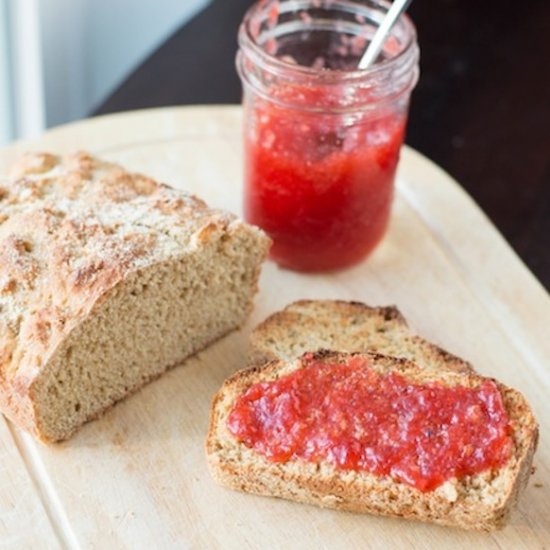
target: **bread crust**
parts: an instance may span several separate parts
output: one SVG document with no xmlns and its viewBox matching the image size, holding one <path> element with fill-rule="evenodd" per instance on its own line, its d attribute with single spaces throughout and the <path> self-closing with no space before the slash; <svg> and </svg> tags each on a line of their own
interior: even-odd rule
<svg viewBox="0 0 550 550">
<path fill-rule="evenodd" d="M 497 471 L 489 471 L 462 479 L 449 481 L 433 491 L 426 493 L 386 477 L 378 477 L 364 472 L 342 471 L 327 463 L 316 464 L 294 459 L 282 464 L 274 463 L 237 441 L 227 429 L 227 418 L 236 398 L 254 383 L 272 380 L 303 367 L 299 359 L 291 362 L 277 361 L 239 371 L 228 379 L 213 399 L 206 448 L 207 461 L 212 475 L 217 482 L 231 489 L 267 496 L 277 497 L 307 504 L 359 513 L 366 513 L 426 521 L 473 530 L 488 531 L 502 528 L 506 523 L 531 472 L 532 462 L 538 439 L 538 426 L 526 401 L 520 393 L 496 382 L 511 421 L 515 451 L 508 463 Z M 439 380 L 445 384 L 462 384 L 468 386 L 476 386 L 486 379 L 473 373 L 460 373 L 448 371 L 437 376 L 404 359 L 398 359 L 378 354 L 347 354 L 323 350 L 315 355 L 317 360 L 343 362 L 354 356 L 359 356 L 383 372 L 396 371 L 411 380 L 423 382 Z"/>
<path fill-rule="evenodd" d="M 442 369 L 465 373 L 474 372 L 471 364 L 415 334 L 408 326 L 406 319 L 395 306 L 372 307 L 360 302 L 335 300 L 300 300 L 290 304 L 280 311 L 273 314 L 257 326 L 251 334 L 248 361 L 249 366 L 259 365 L 278 358 L 293 359 L 308 351 L 315 351 L 321 347 L 348 352 L 375 352 L 414 360 L 420 366 L 436 371 Z"/>
<path fill-rule="evenodd" d="M 194 259 L 207 251 L 214 258 L 232 258 L 234 243 L 243 243 L 249 256 L 225 262 L 232 265 L 246 263 L 250 302 L 240 308 L 250 311 L 262 261 L 266 257 L 270 241 L 262 231 L 241 221 L 228 212 L 209 208 L 201 199 L 82 152 L 62 157 L 47 153 L 28 153 L 12 168 L 9 179 L 2 181 L 0 197 L 0 409 L 18 425 L 44 440 L 51 439 L 40 424 L 37 389 L 63 345 L 79 327 L 95 316 L 99 308 L 134 277 L 168 266 Z M 103 408 L 90 414 L 87 420 L 97 417 L 113 404 L 106 402 Z M 144 384 L 129 381 L 127 393 L 132 393 Z M 221 337 L 220 330 L 211 333 L 210 342 Z M 239 317 L 226 333 L 244 321 Z M 148 380 L 159 376 L 143 374 Z M 171 357 L 169 366 L 179 357 Z"/>
</svg>

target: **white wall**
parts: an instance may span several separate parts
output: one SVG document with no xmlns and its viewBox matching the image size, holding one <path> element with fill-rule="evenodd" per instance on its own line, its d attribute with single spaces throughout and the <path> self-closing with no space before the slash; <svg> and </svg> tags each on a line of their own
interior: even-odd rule
<svg viewBox="0 0 550 550">
<path fill-rule="evenodd" d="M 107 96 L 150 53 L 181 25 L 211 0 L 39 0 L 41 11 L 46 100 L 46 124 L 50 126 L 85 116 Z"/>
<path fill-rule="evenodd" d="M 153 51 L 172 33 L 212 0 L 0 0 L 0 145 L 16 138 L 33 136 L 43 129 L 87 116 L 99 104 Z"/>
<path fill-rule="evenodd" d="M 12 99 L 12 92 L 10 74 L 10 59 L 8 49 L 9 46 L 6 1 L 8 0 L 0 0 L 0 145 L 9 142 L 13 135 L 13 120 L 11 111 Z"/>
<path fill-rule="evenodd" d="M 8 19 L 11 56 L 10 70 L 12 79 L 12 115 L 14 119 L 14 132 L 17 137 L 33 137 L 40 134 L 45 126 L 44 72 L 41 43 L 41 25 L 39 9 L 39 0 L 8 0 Z"/>
<path fill-rule="evenodd" d="M 43 131 L 45 123 L 42 60 L 42 51 L 40 43 L 40 25 L 38 4 L 39 0 L 0 0 L 0 137 L 5 142 L 18 137 L 31 137 Z"/>
</svg>

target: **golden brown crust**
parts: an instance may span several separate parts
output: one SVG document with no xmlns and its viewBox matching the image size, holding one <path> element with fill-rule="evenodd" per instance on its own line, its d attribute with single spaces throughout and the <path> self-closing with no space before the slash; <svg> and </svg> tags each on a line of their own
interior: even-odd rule
<svg viewBox="0 0 550 550">
<path fill-rule="evenodd" d="M 242 227 L 267 251 L 268 239 L 257 229 L 246 225 L 230 213 L 209 208 L 201 199 L 82 152 L 62 157 L 46 153 L 28 153 L 12 168 L 9 179 L 3 180 L 0 197 L 0 350 L 0 408 L 26 429 L 36 430 L 31 387 L 63 341 L 106 299 L 111 291 L 133 274 L 152 266 L 187 256 L 203 248 L 209 239 L 233 237 Z"/>
<path fill-rule="evenodd" d="M 497 383 L 512 424 L 516 452 L 504 468 L 445 483 L 434 491 L 425 493 L 387 478 L 359 472 L 343 472 L 326 463 L 316 464 L 295 460 L 282 464 L 275 464 L 237 441 L 226 428 L 226 420 L 235 399 L 253 383 L 269 381 L 303 366 L 298 360 L 293 362 L 275 361 L 238 372 L 228 379 L 213 399 L 206 448 L 208 464 L 214 479 L 226 487 L 265 496 L 273 496 L 310 504 L 360 513 L 367 513 L 427 521 L 474 530 L 489 531 L 501 528 L 505 525 L 529 476 L 538 438 L 538 426 L 525 399 L 516 391 Z M 448 371 L 437 376 L 404 359 L 397 359 L 377 354 L 344 354 L 337 352 L 324 351 L 316 356 L 321 361 L 345 361 L 353 355 L 364 356 L 371 365 L 383 371 L 396 370 L 411 380 L 418 381 L 439 380 L 446 384 L 478 385 L 485 379 L 473 373 L 460 373 Z"/>
</svg>

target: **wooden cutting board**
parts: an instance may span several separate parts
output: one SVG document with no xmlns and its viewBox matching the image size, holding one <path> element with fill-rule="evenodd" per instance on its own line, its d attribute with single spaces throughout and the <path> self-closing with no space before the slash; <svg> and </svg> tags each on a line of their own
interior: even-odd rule
<svg viewBox="0 0 550 550">
<path fill-rule="evenodd" d="M 229 336 L 150 385 L 80 431 L 71 441 L 51 446 L 41 445 L 0 417 L 0 546 L 11 548 L 313 548 L 541 548 L 550 546 L 550 415 L 550 300 L 547 294 L 475 204 L 449 176 L 412 149 L 403 148 L 392 225 L 384 241 L 368 261 L 352 269 L 331 275 L 302 275 L 282 270 L 270 262 L 264 267 L 254 313 L 245 329 Z M 374 305 L 397 304 L 417 332 L 472 362 L 482 374 L 496 377 L 526 394 L 541 425 L 541 440 L 535 460 L 536 470 L 509 527 L 495 534 L 480 534 L 394 519 L 355 515 L 231 492 L 214 484 L 207 470 L 203 448 L 211 397 L 228 375 L 244 365 L 249 330 L 270 313 L 299 298 L 331 298 L 361 300 Z M 17 144 L 0 152 L 0 169 L 2 173 L 20 152 L 29 148 L 62 152 L 85 148 L 176 186 L 193 190 L 212 205 L 241 212 L 241 170 L 240 109 L 236 107 L 195 107 L 153 110 L 103 117 L 52 130 L 34 142 Z"/>
</svg>

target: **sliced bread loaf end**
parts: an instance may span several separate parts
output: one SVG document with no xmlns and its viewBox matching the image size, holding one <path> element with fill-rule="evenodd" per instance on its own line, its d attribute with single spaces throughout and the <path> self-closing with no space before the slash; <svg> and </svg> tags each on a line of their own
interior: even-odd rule
<svg viewBox="0 0 550 550">
<path fill-rule="evenodd" d="M 442 369 L 468 373 L 473 370 L 470 364 L 413 333 L 403 316 L 396 307 L 371 307 L 359 302 L 350 302 L 335 300 L 300 300 L 289 305 L 282 310 L 273 314 L 260 324 L 251 334 L 248 364 L 253 366 L 277 359 L 294 359 L 306 352 L 321 349 L 329 349 L 347 352 L 373 352 L 407 359 L 415 362 L 421 367 L 437 372 Z"/>
<path fill-rule="evenodd" d="M 46 442 L 67 439 L 80 425 L 102 413 L 117 401 L 222 336 L 242 325 L 251 309 L 262 262 L 267 253 L 269 239 L 259 230 L 242 222 L 229 213 L 208 208 L 201 199 L 82 153 L 63 158 L 47 154 L 35 154 L 26 156 L 3 186 L 0 201 L 0 320 L 0 408 L 13 421 Z"/>
</svg>

